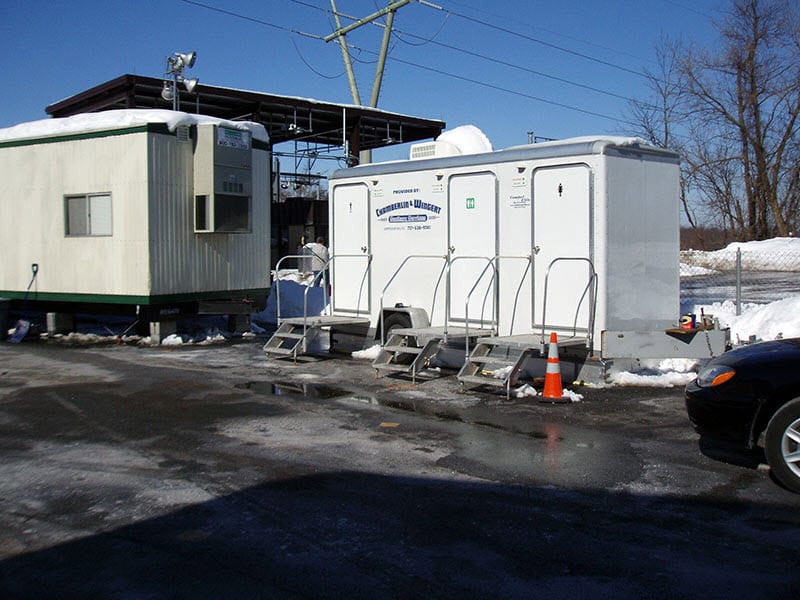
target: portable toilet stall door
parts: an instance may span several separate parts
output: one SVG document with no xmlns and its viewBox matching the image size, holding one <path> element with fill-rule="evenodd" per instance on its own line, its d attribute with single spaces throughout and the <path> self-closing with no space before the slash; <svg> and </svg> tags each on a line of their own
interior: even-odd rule
<svg viewBox="0 0 800 600">
<path fill-rule="evenodd" d="M 330 204 L 330 248 L 337 248 L 337 253 L 330 264 L 332 287 L 334 279 L 341 283 L 335 285 L 335 292 L 331 296 L 332 309 L 336 314 L 354 316 L 371 313 L 372 300 L 368 250 L 370 245 L 369 196 L 367 183 L 359 182 L 338 186 L 336 196 L 338 202 Z"/>
<path fill-rule="evenodd" d="M 532 244 L 535 254 L 533 301 L 532 305 L 534 325 L 546 322 L 554 329 L 567 332 L 571 328 L 586 333 L 590 324 L 593 293 L 590 270 L 593 266 L 591 209 L 592 205 L 592 170 L 585 164 L 561 166 L 548 166 L 533 170 L 532 197 Z M 545 283 L 549 294 L 545 298 Z"/>
<path fill-rule="evenodd" d="M 497 177 L 493 172 L 455 174 L 448 180 L 448 247 L 451 263 L 449 273 L 449 314 L 451 322 L 460 323 L 468 320 L 477 321 L 494 314 L 496 300 L 491 280 L 493 265 L 488 263 L 497 253 L 497 198 L 498 184 Z"/>
<path fill-rule="evenodd" d="M 332 276 L 334 310 L 365 310 L 376 327 L 381 315 L 414 306 L 428 314 L 431 326 L 462 324 L 469 318 L 471 328 L 495 311 L 497 335 L 535 334 L 543 329 L 591 339 L 596 350 L 604 330 L 652 331 L 672 327 L 679 314 L 679 222 L 678 205 L 679 155 L 650 146 L 640 139 L 595 137 L 570 139 L 477 154 L 366 165 L 334 172 L 331 176 L 331 250 L 335 263 L 341 254 L 362 256 L 359 267 L 336 266 Z M 440 286 L 449 285 L 447 295 Z"/>
</svg>

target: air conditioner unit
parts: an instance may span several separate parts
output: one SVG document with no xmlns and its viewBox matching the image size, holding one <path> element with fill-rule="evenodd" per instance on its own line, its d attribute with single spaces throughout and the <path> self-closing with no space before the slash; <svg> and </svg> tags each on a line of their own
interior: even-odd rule
<svg viewBox="0 0 800 600">
<path fill-rule="evenodd" d="M 440 158 L 460 155 L 462 153 L 456 145 L 443 141 L 433 141 L 410 145 L 410 160 L 418 160 L 432 158 Z"/>
<path fill-rule="evenodd" d="M 199 124 L 194 161 L 194 193 L 195 233 L 247 233 L 251 232 L 252 192 L 252 132 L 213 124 Z"/>
</svg>

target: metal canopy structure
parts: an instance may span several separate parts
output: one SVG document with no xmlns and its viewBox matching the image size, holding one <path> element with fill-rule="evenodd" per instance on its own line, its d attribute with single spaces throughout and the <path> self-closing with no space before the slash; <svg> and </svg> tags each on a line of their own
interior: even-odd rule
<svg viewBox="0 0 800 600">
<path fill-rule="evenodd" d="M 271 145 L 294 141 L 332 147 L 345 147 L 351 160 L 355 160 L 359 152 L 409 142 L 436 138 L 446 126 L 443 121 L 420 118 L 361 106 L 323 102 L 307 98 L 276 95 L 252 91 L 198 84 L 192 93 L 184 92 L 180 95 L 179 110 L 231 120 L 250 120 L 263 124 L 268 131 Z M 52 117 L 65 117 L 81 113 L 118 109 L 143 108 L 172 109 L 172 101 L 161 97 L 164 79 L 126 74 L 48 106 L 45 111 Z"/>
</svg>

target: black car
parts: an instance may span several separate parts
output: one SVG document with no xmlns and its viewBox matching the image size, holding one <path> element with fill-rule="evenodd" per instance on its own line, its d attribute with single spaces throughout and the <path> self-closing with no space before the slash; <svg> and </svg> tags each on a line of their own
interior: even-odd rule
<svg viewBox="0 0 800 600">
<path fill-rule="evenodd" d="M 751 449 L 759 445 L 763 446 L 767 460 L 776 479 L 793 491 L 800 493 L 800 337 L 759 343 L 737 348 L 713 359 L 701 369 L 696 380 L 687 385 L 685 393 L 688 415 L 696 431 L 702 436 L 719 440 L 734 440 Z"/>
</svg>

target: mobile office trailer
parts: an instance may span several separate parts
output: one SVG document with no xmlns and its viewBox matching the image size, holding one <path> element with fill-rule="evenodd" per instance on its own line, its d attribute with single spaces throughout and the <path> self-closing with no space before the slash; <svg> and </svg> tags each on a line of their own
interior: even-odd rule
<svg viewBox="0 0 800 600">
<path fill-rule="evenodd" d="M 121 110 L 27 123 L 0 131 L 0 202 L 3 208 L 0 229 L 3 259 L 0 263 L 0 296 L 22 300 L 31 281 L 32 265 L 39 266 L 28 299 L 46 305 L 113 305 L 144 310 L 152 321 L 159 321 L 207 300 L 267 297 L 270 257 L 270 153 L 266 132 L 261 125 L 158 110 Z"/>
</svg>

